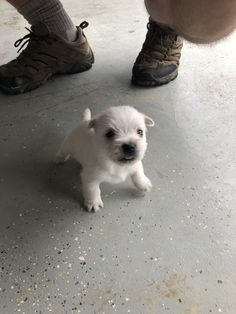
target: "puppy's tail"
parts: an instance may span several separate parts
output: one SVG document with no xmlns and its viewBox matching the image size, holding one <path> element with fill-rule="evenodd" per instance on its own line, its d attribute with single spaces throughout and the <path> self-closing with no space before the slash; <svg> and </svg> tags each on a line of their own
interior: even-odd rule
<svg viewBox="0 0 236 314">
<path fill-rule="evenodd" d="M 86 108 L 83 114 L 83 121 L 90 121 L 91 119 L 91 110 L 88 108 Z"/>
</svg>

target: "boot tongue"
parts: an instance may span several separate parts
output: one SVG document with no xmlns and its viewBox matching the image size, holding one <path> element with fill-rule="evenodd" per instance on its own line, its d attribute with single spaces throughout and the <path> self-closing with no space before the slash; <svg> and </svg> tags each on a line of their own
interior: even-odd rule
<svg viewBox="0 0 236 314">
<path fill-rule="evenodd" d="M 32 26 L 31 27 L 32 32 L 36 35 L 41 37 L 46 36 L 49 34 L 49 31 L 47 27 L 44 23 L 40 22 Z"/>
</svg>

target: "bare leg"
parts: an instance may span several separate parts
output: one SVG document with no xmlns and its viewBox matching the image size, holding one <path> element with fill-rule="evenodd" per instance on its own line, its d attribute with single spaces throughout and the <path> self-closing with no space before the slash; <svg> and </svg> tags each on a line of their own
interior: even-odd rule
<svg viewBox="0 0 236 314">
<path fill-rule="evenodd" d="M 175 29 L 178 34 L 190 41 L 197 43 L 208 43 L 216 41 L 230 34 L 236 27 L 236 0 L 207 0 L 145 0 L 145 3 L 147 10 L 152 18 L 160 23 L 166 24 Z"/>
<path fill-rule="evenodd" d="M 148 24 L 148 29 L 145 41 L 139 54 L 137 57 L 132 70 L 132 83 L 136 85 L 145 86 L 159 86 L 167 83 L 173 80 L 177 77 L 179 64 L 183 42 L 182 37 L 194 43 L 210 43 L 218 40 L 226 36 L 232 32 L 236 26 L 236 0 L 144 0 L 148 12 L 151 18 Z"/>
</svg>

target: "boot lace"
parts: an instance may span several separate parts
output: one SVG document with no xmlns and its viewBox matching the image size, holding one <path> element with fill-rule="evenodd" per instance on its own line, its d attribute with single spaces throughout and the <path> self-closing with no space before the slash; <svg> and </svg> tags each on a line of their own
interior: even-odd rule
<svg viewBox="0 0 236 314">
<path fill-rule="evenodd" d="M 34 39 L 36 40 L 40 38 L 42 39 L 42 38 L 49 44 L 53 41 L 47 37 L 49 36 L 45 35 L 40 35 L 42 36 L 37 35 L 30 29 L 26 27 L 25 28 L 29 33 L 27 34 L 23 37 L 17 40 L 14 44 L 14 45 L 17 49 L 19 47 L 18 51 L 16 52 L 18 53 L 32 40 L 30 39 Z M 78 26 L 82 29 L 86 28 L 89 24 L 87 21 L 84 21 Z"/>
<path fill-rule="evenodd" d="M 149 30 L 149 37 L 147 41 L 147 48 L 151 47 L 153 49 L 153 53 L 158 57 L 161 59 L 164 59 L 168 57 L 171 49 L 175 43 L 177 39 L 178 35 L 173 32 L 173 31 L 166 29 L 166 30 L 160 27 L 155 23 L 150 21 L 147 25 L 147 29 Z"/>
<path fill-rule="evenodd" d="M 25 28 L 29 33 L 23 37 L 17 40 L 14 44 L 14 45 L 17 49 L 20 45 L 20 47 L 17 51 L 18 54 L 28 43 L 33 36 L 34 36 L 32 31 L 29 28 L 25 27 Z"/>
<path fill-rule="evenodd" d="M 38 35 L 30 29 L 26 27 L 25 28 L 29 33 L 27 34 L 23 37 L 17 40 L 14 44 L 14 45 L 17 49 L 19 46 L 19 49 L 17 51 L 18 54 L 27 44 L 33 40 L 36 41 L 42 40 L 42 39 L 50 45 L 51 44 L 53 40 L 52 38 L 48 38 L 48 35 Z M 54 40 L 55 42 L 55 39 Z"/>
</svg>

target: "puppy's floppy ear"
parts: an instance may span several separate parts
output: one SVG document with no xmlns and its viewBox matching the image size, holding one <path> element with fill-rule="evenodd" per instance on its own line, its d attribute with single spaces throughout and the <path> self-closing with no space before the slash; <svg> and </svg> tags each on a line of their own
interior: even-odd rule
<svg viewBox="0 0 236 314">
<path fill-rule="evenodd" d="M 145 125 L 149 127 L 153 127 L 155 124 L 153 120 L 154 119 L 152 119 L 149 117 L 145 115 L 144 116 Z"/>
<path fill-rule="evenodd" d="M 90 128 L 95 128 L 96 124 L 96 119 L 92 119 L 92 121 L 91 119 L 88 125 L 89 128 L 92 129 Z"/>
</svg>

